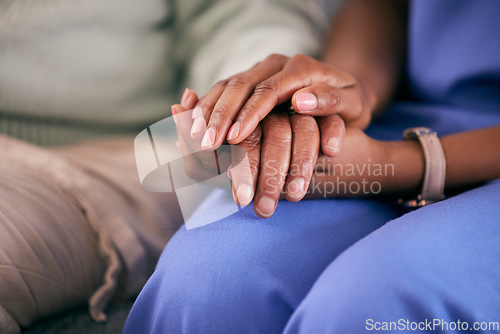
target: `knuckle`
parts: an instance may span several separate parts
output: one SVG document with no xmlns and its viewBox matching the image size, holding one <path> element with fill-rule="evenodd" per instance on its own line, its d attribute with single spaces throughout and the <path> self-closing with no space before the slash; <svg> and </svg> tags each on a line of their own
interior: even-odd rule
<svg viewBox="0 0 500 334">
<path fill-rule="evenodd" d="M 219 87 L 223 87 L 227 86 L 227 85 L 230 80 L 230 79 L 225 78 L 227 79 L 222 79 L 217 81 L 215 84 L 215 86 Z"/>
<path fill-rule="evenodd" d="M 259 164 L 258 160 L 254 159 L 249 159 L 248 163 L 236 165 L 231 171 L 231 175 L 240 182 L 248 182 L 253 185 L 254 180 L 257 176 L 259 171 Z"/>
<path fill-rule="evenodd" d="M 326 131 L 331 132 L 333 132 L 341 136 L 345 136 L 346 130 L 345 124 L 343 120 L 339 117 L 334 118 L 324 125 Z"/>
<path fill-rule="evenodd" d="M 281 54 L 275 53 L 268 55 L 265 60 L 269 62 L 280 62 L 287 61 L 289 58 L 286 56 Z"/>
<path fill-rule="evenodd" d="M 200 107 L 204 117 L 211 115 L 212 111 L 213 105 L 207 102 L 202 102 L 199 104 L 199 108 Z"/>
<path fill-rule="evenodd" d="M 288 149 L 291 147 L 292 143 L 292 139 L 291 135 L 276 133 L 280 130 L 274 130 L 266 136 L 266 140 L 268 140 L 270 144 L 278 148 L 283 149 Z"/>
<path fill-rule="evenodd" d="M 230 119 L 232 121 L 233 116 L 229 114 L 229 107 L 226 103 L 222 103 L 217 105 L 216 106 L 211 114 L 209 122 L 208 127 L 213 126 L 217 126 L 220 122 L 226 118 Z"/>
<path fill-rule="evenodd" d="M 277 97 L 277 89 L 276 85 L 274 81 L 268 80 L 266 80 L 256 85 L 254 92 L 255 95 L 269 95 L 267 94 L 273 95 Z"/>
<path fill-rule="evenodd" d="M 265 172 L 264 175 L 265 179 L 264 186 L 265 184 L 264 190 L 268 192 L 272 192 L 272 191 L 282 187 L 286 178 L 287 170 L 283 170 L 285 169 L 281 167 L 273 166 L 270 165 L 265 168 Z"/>
<path fill-rule="evenodd" d="M 235 90 L 240 89 L 249 85 L 249 81 L 248 78 L 243 75 L 239 75 L 232 78 L 227 82 L 226 89 L 231 90 Z"/>
<path fill-rule="evenodd" d="M 332 119 L 329 124 L 331 126 L 339 129 L 343 129 L 345 132 L 345 123 L 343 119 L 340 116 L 336 115 L 335 116 L 337 117 L 332 118 Z"/>
<path fill-rule="evenodd" d="M 259 161 L 256 159 L 252 159 L 250 162 L 249 167 L 249 171 L 252 176 L 258 175 L 259 171 Z"/>
<path fill-rule="evenodd" d="M 314 156 L 310 153 L 314 152 L 312 150 L 302 149 L 301 149 L 294 152 L 293 157 L 294 162 L 300 165 L 301 166 L 312 166 L 314 162 Z"/>
<path fill-rule="evenodd" d="M 261 142 L 262 134 L 259 127 L 251 133 L 242 143 L 244 146 L 253 148 L 259 146 Z"/>
<path fill-rule="evenodd" d="M 250 152 L 251 152 L 259 148 L 261 143 L 260 138 L 254 137 L 247 137 L 246 139 L 242 141 L 239 145 L 244 149 L 245 149 L 247 153 Z"/>
<path fill-rule="evenodd" d="M 260 66 L 263 62 L 264 61 L 259 61 L 255 63 L 251 68 L 252 69 L 254 69 Z"/>
<path fill-rule="evenodd" d="M 293 127 L 293 133 L 296 134 L 301 133 L 305 133 L 309 136 L 313 135 L 314 136 L 319 135 L 319 131 L 317 122 L 314 118 L 314 117 L 307 115 L 295 115 L 297 116 L 296 121 L 291 124 L 295 125 Z"/>
<path fill-rule="evenodd" d="M 341 102 L 341 97 L 338 91 L 332 89 L 332 90 L 329 91 L 327 95 L 327 101 L 328 107 L 338 108 L 340 106 Z"/>
<path fill-rule="evenodd" d="M 254 99 L 250 98 L 245 104 L 238 114 L 238 119 L 243 120 L 246 122 L 251 122 L 255 124 L 257 124 L 266 116 L 263 114 L 258 114 L 254 112 L 255 109 L 259 107 L 260 103 L 259 103 L 258 99 Z"/>
<path fill-rule="evenodd" d="M 294 62 L 301 62 L 308 61 L 312 58 L 304 54 L 301 53 L 297 54 L 296 54 L 290 59 Z"/>
<path fill-rule="evenodd" d="M 269 117 L 265 119 L 264 135 L 265 139 L 270 141 L 271 143 L 276 144 L 280 143 L 291 144 L 292 137 L 292 133 L 291 129 L 290 124 L 277 117 Z"/>
<path fill-rule="evenodd" d="M 308 66 L 312 65 L 316 62 L 315 59 L 312 58 L 304 54 L 295 54 L 290 60 L 290 64 L 293 65 L 298 64 L 301 66 L 307 65 Z"/>
</svg>

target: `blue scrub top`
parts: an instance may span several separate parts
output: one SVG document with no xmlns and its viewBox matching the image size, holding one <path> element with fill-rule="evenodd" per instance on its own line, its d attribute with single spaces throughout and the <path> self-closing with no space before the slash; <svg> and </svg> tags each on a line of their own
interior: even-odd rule
<svg viewBox="0 0 500 334">
<path fill-rule="evenodd" d="M 381 119 L 375 122 L 368 130 L 369 134 L 380 139 L 400 139 L 402 131 L 407 127 L 424 126 L 432 128 L 442 135 L 491 126 L 500 124 L 500 0 L 413 0 L 410 7 L 408 33 L 407 78 L 411 93 L 416 101 L 397 101 Z"/>
<path fill-rule="evenodd" d="M 409 29 L 408 72 L 412 91 L 420 100 L 475 109 L 490 110 L 496 113 L 500 112 L 500 0 L 417 0 L 412 2 Z"/>
</svg>

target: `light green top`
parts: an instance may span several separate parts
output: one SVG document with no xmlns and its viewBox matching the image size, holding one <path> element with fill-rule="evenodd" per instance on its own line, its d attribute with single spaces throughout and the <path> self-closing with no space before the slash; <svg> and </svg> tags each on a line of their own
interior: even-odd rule
<svg viewBox="0 0 500 334">
<path fill-rule="evenodd" d="M 179 102 L 183 89 L 188 86 L 203 95 L 215 81 L 248 68 L 272 52 L 292 55 L 297 53 L 318 54 L 329 14 L 321 0 L 124 0 L 52 0 L 44 1 L 22 0 L 1 0 L 0 5 L 0 132 L 42 145 L 58 145 L 100 136 L 137 133 L 146 126 L 169 115 L 171 104 Z"/>
</svg>

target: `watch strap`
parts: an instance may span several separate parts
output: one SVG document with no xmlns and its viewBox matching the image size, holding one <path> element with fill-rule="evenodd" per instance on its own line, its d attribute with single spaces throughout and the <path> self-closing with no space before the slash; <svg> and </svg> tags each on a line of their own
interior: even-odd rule
<svg viewBox="0 0 500 334">
<path fill-rule="evenodd" d="M 440 141 L 436 133 L 429 128 L 421 127 L 406 129 L 403 134 L 404 139 L 410 140 L 414 140 L 418 139 L 421 145 L 424 155 L 425 165 L 424 178 L 421 193 L 418 200 L 423 202 L 419 206 L 436 202 L 444 198 L 444 191 L 446 167 L 446 161 L 443 149 Z"/>
</svg>

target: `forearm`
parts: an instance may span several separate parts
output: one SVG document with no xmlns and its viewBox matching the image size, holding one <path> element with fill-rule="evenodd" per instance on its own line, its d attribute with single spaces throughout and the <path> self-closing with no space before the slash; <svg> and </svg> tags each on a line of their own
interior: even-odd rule
<svg viewBox="0 0 500 334">
<path fill-rule="evenodd" d="M 395 141 L 378 141 L 363 135 L 352 136 L 352 129 L 348 132 L 344 144 L 344 148 L 336 158 L 321 157 L 318 162 L 307 198 L 330 197 L 343 197 L 379 195 L 395 195 L 399 197 L 412 197 L 420 193 L 423 181 L 425 170 L 424 154 L 419 142 L 415 140 Z M 445 194 L 495 179 L 500 178 L 500 126 L 487 128 L 440 137 L 446 161 Z"/>
<path fill-rule="evenodd" d="M 500 125 L 483 129 L 459 133 L 442 137 L 441 142 L 446 160 L 446 166 L 445 189 L 461 188 L 500 178 Z M 404 141 L 400 142 L 388 142 L 390 156 L 389 160 L 395 163 L 395 177 L 388 184 L 387 190 L 395 192 L 414 192 L 416 184 L 419 190 L 422 183 L 424 171 L 422 150 L 415 149 L 415 144 L 420 145 L 415 141 Z"/>
<path fill-rule="evenodd" d="M 397 87 L 401 74 L 405 49 L 406 30 L 407 0 L 348 0 L 338 16 L 333 21 L 323 58 L 325 62 L 343 69 L 357 77 L 360 82 L 365 86 L 375 117 L 389 103 Z"/>
<path fill-rule="evenodd" d="M 446 187 L 451 188 L 465 186 L 500 178 L 500 126 L 493 127 L 451 135 L 443 137 L 441 140 L 447 162 L 446 177 Z"/>
</svg>

